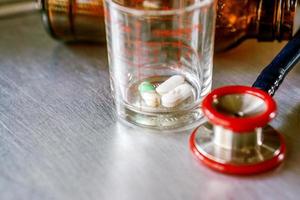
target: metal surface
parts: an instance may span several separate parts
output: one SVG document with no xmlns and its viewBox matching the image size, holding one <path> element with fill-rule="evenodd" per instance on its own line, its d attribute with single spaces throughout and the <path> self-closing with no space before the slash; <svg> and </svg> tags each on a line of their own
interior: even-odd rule
<svg viewBox="0 0 300 200">
<path fill-rule="evenodd" d="M 258 97 L 248 94 L 229 94 L 231 95 L 226 95 L 221 97 L 215 101 L 213 103 L 217 111 L 223 114 L 238 117 L 252 117 L 257 115 L 260 114 L 266 110 L 266 106 L 263 100 Z"/>
<path fill-rule="evenodd" d="M 211 142 L 214 142 L 214 144 L 223 148 L 236 150 L 239 151 L 252 151 L 252 149 L 262 144 L 262 138 L 263 140 L 262 132 L 262 128 L 258 128 L 253 131 L 240 133 L 236 132 L 234 132 L 221 126 L 214 126 L 212 130 L 214 131 L 213 135 L 214 135 Z"/>
<path fill-rule="evenodd" d="M 36 3 L 37 2 L 29 1 L 25 1 L 13 2 L 2 4 L 1 5 L 1 0 L 0 3 L 0 19 L 6 17 L 16 16 L 17 15 L 24 14 L 36 11 L 38 11 L 38 7 Z"/>
<path fill-rule="evenodd" d="M 256 164 L 271 159 L 276 156 L 281 152 L 279 150 L 281 145 L 280 140 L 276 131 L 272 127 L 268 126 L 262 130 L 247 134 L 243 134 L 225 133 L 221 131 L 212 131 L 211 125 L 206 123 L 197 130 L 197 135 L 195 141 L 197 148 L 202 154 L 213 160 L 217 162 L 229 164 L 234 165 L 243 165 Z M 221 135 L 226 135 L 226 140 L 223 136 L 223 140 L 220 145 L 220 133 L 224 133 Z M 230 141 L 234 144 L 228 145 L 224 144 L 224 141 Z"/>
<path fill-rule="evenodd" d="M 163 200 L 167 199 L 178 200 L 220 199 L 243 200 L 261 199 L 266 200 L 298 199 L 300 194 L 300 82 L 300 64 L 291 72 L 275 96 L 279 106 L 278 117 L 272 122 L 272 126 L 284 134 L 288 150 L 286 159 L 283 165 L 274 171 L 252 177 L 238 177 L 219 174 L 199 164 L 193 157 L 188 148 L 189 131 L 176 133 L 157 133 L 135 128 L 130 128 L 116 121 L 110 92 L 108 71 L 106 59 L 106 46 L 76 45 L 64 45 L 49 38 L 42 27 L 39 15 L 28 15 L 23 17 L 4 20 L 0 21 L 0 180 L 0 199 L 45 200 L 55 199 L 90 200 L 120 199 L 124 200 L 147 199 Z M 250 85 L 260 71 L 278 52 L 285 43 L 259 43 L 249 40 L 234 50 L 215 56 L 214 80 L 214 88 L 222 85 L 235 84 Z"/>
</svg>

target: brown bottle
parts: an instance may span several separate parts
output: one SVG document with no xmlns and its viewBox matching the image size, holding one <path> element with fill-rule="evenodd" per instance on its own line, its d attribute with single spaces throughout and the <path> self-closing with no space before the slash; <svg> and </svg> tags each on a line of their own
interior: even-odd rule
<svg viewBox="0 0 300 200">
<path fill-rule="evenodd" d="M 217 51 L 224 50 L 237 45 L 244 40 L 248 38 L 256 38 L 260 41 L 271 41 L 278 40 L 278 41 L 290 39 L 299 28 L 300 22 L 300 1 L 296 0 L 218 0 L 217 20 L 216 25 L 215 47 Z"/>
<path fill-rule="evenodd" d="M 278 41 L 290 39 L 299 27 L 300 23 L 300 0 L 218 0 L 216 29 L 215 48 L 218 51 L 227 49 L 236 45 L 245 39 L 250 38 L 256 38 L 260 41 L 271 41 L 278 40 Z M 103 5 L 103 0 L 39 0 L 42 10 L 43 19 L 50 34 L 55 38 L 67 41 L 80 41 L 105 42 L 105 31 Z"/>
<path fill-rule="evenodd" d="M 42 17 L 45 27 L 50 35 L 54 38 L 59 40 L 68 41 L 78 41 L 101 42 L 105 42 L 105 28 L 104 19 L 103 0 L 38 0 L 39 6 L 41 9 Z"/>
</svg>

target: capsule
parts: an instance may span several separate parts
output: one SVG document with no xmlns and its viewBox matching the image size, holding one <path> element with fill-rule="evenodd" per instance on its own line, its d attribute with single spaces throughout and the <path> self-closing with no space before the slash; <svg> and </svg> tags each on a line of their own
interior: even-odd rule
<svg viewBox="0 0 300 200">
<path fill-rule="evenodd" d="M 162 103 L 163 106 L 169 108 L 177 106 L 179 104 L 185 100 L 192 95 L 192 87 L 187 83 L 185 83 L 178 86 L 177 87 L 166 94 L 163 95 L 161 99 Z"/>
<path fill-rule="evenodd" d="M 178 86 L 184 83 L 185 79 L 183 76 L 179 75 L 175 75 L 171 77 L 165 81 L 156 88 L 156 92 L 160 94 L 161 95 L 163 95 L 169 92 Z"/>
<path fill-rule="evenodd" d="M 151 83 L 147 82 L 143 82 L 139 85 L 139 89 L 138 87 L 141 96 L 146 104 L 147 105 L 151 107 L 158 107 L 160 104 L 160 98 L 158 94 L 156 93 L 155 88 Z"/>
<path fill-rule="evenodd" d="M 160 9 L 161 7 L 161 2 L 159 1 L 150 1 L 152 0 L 148 1 L 150 0 L 147 0 L 143 1 L 143 7 L 147 9 Z"/>
</svg>

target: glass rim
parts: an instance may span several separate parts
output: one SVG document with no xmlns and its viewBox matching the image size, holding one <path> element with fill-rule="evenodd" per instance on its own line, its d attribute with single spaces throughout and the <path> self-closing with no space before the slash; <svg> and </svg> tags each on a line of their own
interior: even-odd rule
<svg viewBox="0 0 300 200">
<path fill-rule="evenodd" d="M 112 0 L 105 0 L 105 2 L 109 3 L 111 6 L 124 12 L 129 13 L 133 15 L 146 15 L 150 16 L 155 15 L 155 16 L 172 15 L 176 14 L 176 15 L 191 11 L 198 8 L 204 7 L 211 4 L 215 2 L 215 0 L 199 0 L 201 1 L 196 0 L 197 2 L 182 8 L 178 8 L 167 10 L 142 10 L 133 8 L 129 8 L 116 3 Z"/>
</svg>

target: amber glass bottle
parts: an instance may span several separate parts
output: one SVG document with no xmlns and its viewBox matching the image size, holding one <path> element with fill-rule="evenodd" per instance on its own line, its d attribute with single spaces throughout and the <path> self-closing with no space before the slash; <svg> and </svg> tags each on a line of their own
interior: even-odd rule
<svg viewBox="0 0 300 200">
<path fill-rule="evenodd" d="M 299 23 L 300 17 L 300 2 L 296 0 L 218 0 L 217 20 L 216 25 L 215 47 L 217 51 L 226 49 L 237 45 L 244 40 L 248 38 L 256 38 L 260 41 L 271 41 L 278 40 L 278 41 L 290 39 L 299 28 L 300 22 Z"/>
<path fill-rule="evenodd" d="M 261 41 L 286 40 L 291 38 L 294 32 L 299 28 L 300 22 L 300 0 L 218 0 L 216 29 L 215 50 L 220 51 L 235 46 L 245 39 L 250 38 L 256 38 Z M 104 23 L 103 0 L 39 0 L 42 11 L 43 20 L 50 34 L 57 39 L 68 41 L 80 40 L 96 42 L 101 42 L 105 41 L 105 28 Z M 159 1 L 164 2 L 164 0 L 138 0 L 141 1 Z"/>
</svg>

